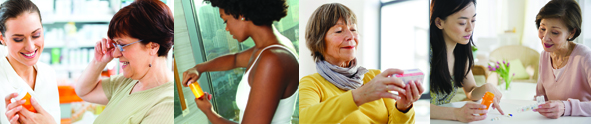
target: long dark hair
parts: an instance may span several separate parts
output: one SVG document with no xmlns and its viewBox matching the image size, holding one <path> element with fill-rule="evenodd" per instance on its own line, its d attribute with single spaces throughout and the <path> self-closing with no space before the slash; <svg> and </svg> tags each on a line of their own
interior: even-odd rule
<svg viewBox="0 0 591 124">
<path fill-rule="evenodd" d="M 448 0 L 444 1 L 438 0 L 432 0 L 430 8 L 430 45 L 432 52 L 430 63 L 431 64 L 430 77 L 430 91 L 436 93 L 440 92 L 447 93 L 451 92 L 456 87 L 463 87 L 463 79 L 465 79 L 474 63 L 472 51 L 472 47 L 473 41 L 471 36 L 469 41 L 466 45 L 457 44 L 453 52 L 455 57 L 455 61 L 453 70 L 454 74 L 454 79 L 449 72 L 447 57 L 446 46 L 444 39 L 442 30 L 436 27 L 435 19 L 438 18 L 445 20 L 449 16 L 463 9 L 467 6 L 472 3 L 476 5 L 476 0 Z M 451 81 L 455 81 L 454 86 L 451 85 Z M 467 63 L 469 68 L 466 69 L 466 64 Z"/>
</svg>

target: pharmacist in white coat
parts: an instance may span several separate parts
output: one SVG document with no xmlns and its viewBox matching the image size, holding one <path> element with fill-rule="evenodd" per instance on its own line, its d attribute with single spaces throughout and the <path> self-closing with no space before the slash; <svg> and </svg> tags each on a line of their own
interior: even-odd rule
<svg viewBox="0 0 591 124">
<path fill-rule="evenodd" d="M 0 54 L 0 96 L 4 99 L 0 101 L 0 124 L 28 123 L 39 123 L 46 124 L 59 123 L 60 119 L 59 97 L 57 84 L 54 71 L 49 65 L 37 62 L 43 50 L 44 44 L 43 28 L 38 8 L 29 0 L 9 0 L 0 5 L 0 41 L 1 45 Z M 10 99 L 14 98 L 18 88 L 27 91 L 31 97 L 33 106 L 36 112 L 32 112 L 22 107 L 22 103 L 19 101 L 9 103 Z"/>
</svg>

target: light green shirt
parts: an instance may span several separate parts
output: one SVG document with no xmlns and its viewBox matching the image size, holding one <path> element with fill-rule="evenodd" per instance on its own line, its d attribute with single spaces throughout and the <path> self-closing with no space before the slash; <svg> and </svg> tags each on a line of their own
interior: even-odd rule
<svg viewBox="0 0 591 124">
<path fill-rule="evenodd" d="M 118 75 L 107 79 L 102 79 L 102 87 L 109 101 L 104 110 L 96 119 L 94 123 L 99 124 L 140 124 L 138 123 L 147 124 L 170 124 L 174 123 L 174 92 L 173 88 L 174 88 L 173 82 L 169 82 L 147 90 L 136 92 L 129 94 L 138 81 L 128 78 L 123 77 L 123 75 Z"/>
</svg>

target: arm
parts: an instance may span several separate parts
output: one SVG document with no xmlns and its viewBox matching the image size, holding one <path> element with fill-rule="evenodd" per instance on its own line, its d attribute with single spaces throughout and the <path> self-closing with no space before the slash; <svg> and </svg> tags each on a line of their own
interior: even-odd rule
<svg viewBox="0 0 591 124">
<path fill-rule="evenodd" d="M 564 111 L 564 116 L 581 116 L 590 117 L 591 115 L 591 101 L 581 102 L 577 99 L 568 99 L 567 101 L 563 101 L 565 110 Z"/>
<path fill-rule="evenodd" d="M 193 83 L 197 81 L 200 77 L 200 76 L 203 72 L 216 71 L 224 71 L 232 69 L 239 67 L 247 67 L 249 63 L 250 59 L 251 56 L 254 50 L 254 47 L 235 54 L 230 54 L 222 56 L 215 58 L 212 60 L 201 63 L 194 66 L 194 67 L 187 70 L 183 73 L 182 80 L 182 84 L 186 87 L 191 83 Z"/>
<path fill-rule="evenodd" d="M 434 112 L 430 112 L 430 118 L 433 119 L 450 120 L 457 120 L 455 116 L 454 110 L 455 112 L 457 108 L 447 107 L 438 106 L 433 104 L 430 104 L 430 110 Z"/>
<path fill-rule="evenodd" d="M 415 122 L 415 113 L 413 105 L 405 112 L 402 111 L 398 109 L 396 109 L 396 107 L 398 104 L 398 102 L 392 99 L 384 98 L 383 100 L 386 105 L 386 106 L 389 111 L 388 110 L 389 116 L 388 123 L 391 124 L 414 124 Z"/>
<path fill-rule="evenodd" d="M 95 103 L 106 105 L 109 101 L 104 91 L 102 86 L 102 82 L 99 78 L 100 74 L 105 67 L 107 63 L 100 63 L 93 60 L 93 61 L 90 62 L 88 67 L 84 70 L 81 76 L 78 80 L 80 80 L 75 85 L 75 90 L 77 95 L 85 101 Z"/>
<path fill-rule="evenodd" d="M 99 78 L 102 71 L 105 67 L 113 58 L 112 54 L 114 50 L 114 46 L 111 45 L 112 41 L 108 39 L 104 38 L 95 45 L 95 58 L 89 63 L 88 67 L 84 70 L 77 83 L 75 83 L 75 93 L 85 101 L 95 103 L 106 105 L 109 101 L 104 91 L 102 86 L 102 82 Z"/>
<path fill-rule="evenodd" d="M 193 68 L 196 68 L 200 73 L 202 72 L 217 71 L 224 71 L 240 67 L 247 67 L 249 63 L 250 59 L 251 56 L 254 50 L 254 47 L 241 52 L 233 54 L 230 54 L 218 57 L 208 61 L 198 64 Z"/>
</svg>

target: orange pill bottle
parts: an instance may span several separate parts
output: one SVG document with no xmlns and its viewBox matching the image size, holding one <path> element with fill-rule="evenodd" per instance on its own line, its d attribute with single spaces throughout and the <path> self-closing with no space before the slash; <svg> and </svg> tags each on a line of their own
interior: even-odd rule
<svg viewBox="0 0 591 124">
<path fill-rule="evenodd" d="M 12 100 L 11 99 L 10 103 L 15 102 L 17 100 L 26 100 L 26 101 L 23 105 L 22 103 L 22 107 L 30 111 L 35 113 L 37 112 L 34 108 L 31 103 L 31 96 L 25 89 L 19 88 L 21 89 L 17 89 L 18 96 L 14 98 L 14 101 Z"/>
<path fill-rule="evenodd" d="M 198 83 L 199 82 L 197 82 L 189 84 L 189 86 L 196 98 L 199 98 L 203 96 L 204 94 L 201 88 Z"/>
<path fill-rule="evenodd" d="M 486 106 L 486 109 L 480 108 L 480 110 L 488 110 L 490 106 L 493 102 L 494 96 L 494 94 L 490 92 L 486 92 L 482 98 L 482 100 L 481 104 Z M 484 115 L 482 114 L 481 114 L 479 115 Z"/>
</svg>

